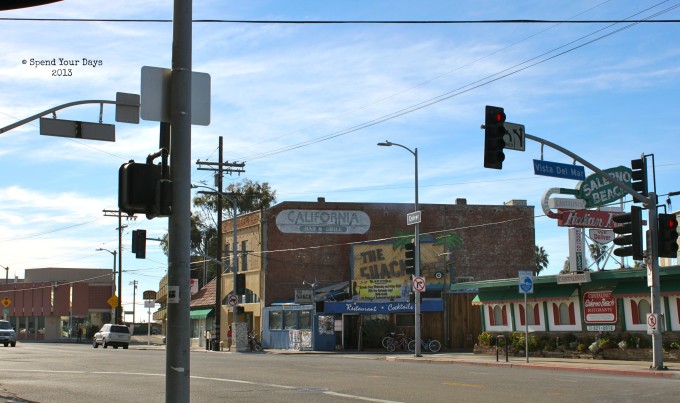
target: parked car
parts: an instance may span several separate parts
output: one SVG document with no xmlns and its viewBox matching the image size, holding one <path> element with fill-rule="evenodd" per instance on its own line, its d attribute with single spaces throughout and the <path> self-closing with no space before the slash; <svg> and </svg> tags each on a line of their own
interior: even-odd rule
<svg viewBox="0 0 680 403">
<path fill-rule="evenodd" d="M 16 345 L 16 333 L 11 324 L 11 323 L 5 320 L 0 320 L 0 341 L 6 348 L 9 344 L 13 347 L 17 346 Z"/>
<path fill-rule="evenodd" d="M 96 348 L 101 344 L 104 349 L 111 345 L 115 350 L 119 347 L 123 347 L 123 349 L 128 349 L 131 336 L 129 328 L 125 325 L 111 324 L 104 324 L 99 331 L 94 334 L 93 339 L 93 347 Z"/>
</svg>

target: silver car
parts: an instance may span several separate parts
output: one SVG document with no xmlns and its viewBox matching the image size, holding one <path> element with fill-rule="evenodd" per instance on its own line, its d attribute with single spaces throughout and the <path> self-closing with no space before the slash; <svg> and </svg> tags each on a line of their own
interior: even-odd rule
<svg viewBox="0 0 680 403">
<path fill-rule="evenodd" d="M 16 345 L 16 333 L 11 324 L 11 323 L 5 320 L 0 320 L 0 341 L 6 348 L 9 344 L 13 347 L 17 346 Z"/>
<path fill-rule="evenodd" d="M 111 324 L 106 324 L 93 336 L 93 347 L 96 348 L 101 344 L 104 349 L 111 345 L 115 350 L 119 347 L 123 347 L 123 349 L 128 349 L 131 336 L 129 328 L 125 325 Z"/>
</svg>

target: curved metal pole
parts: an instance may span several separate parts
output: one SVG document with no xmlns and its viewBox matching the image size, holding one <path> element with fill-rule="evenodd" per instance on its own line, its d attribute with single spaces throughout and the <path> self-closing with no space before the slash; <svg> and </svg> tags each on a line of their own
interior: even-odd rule
<svg viewBox="0 0 680 403">
<path fill-rule="evenodd" d="M 415 350 L 414 354 L 417 358 L 421 356 L 421 301 L 420 292 L 414 289 L 415 299 L 415 345 Z M 414 211 L 418 211 L 419 207 L 418 192 L 418 152 L 417 147 L 413 150 L 403 145 L 386 140 L 385 142 L 378 143 L 379 146 L 397 146 L 402 148 L 413 154 L 415 161 L 415 196 Z M 420 277 L 420 254 L 419 223 L 415 223 L 414 228 L 414 245 L 415 249 L 414 258 L 414 272 L 416 277 Z"/>
<path fill-rule="evenodd" d="M 116 101 L 104 100 L 82 100 L 68 103 L 51 108 L 27 118 L 24 119 L 4 127 L 0 129 L 0 134 L 6 132 L 30 122 L 50 113 L 53 113 L 59 110 L 74 106 L 85 104 L 116 104 Z"/>
</svg>

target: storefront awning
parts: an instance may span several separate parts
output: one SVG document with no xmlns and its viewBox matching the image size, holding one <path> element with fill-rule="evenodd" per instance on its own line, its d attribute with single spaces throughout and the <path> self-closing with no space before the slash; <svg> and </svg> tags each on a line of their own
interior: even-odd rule
<svg viewBox="0 0 680 403">
<path fill-rule="evenodd" d="M 519 302 L 524 301 L 524 294 L 519 293 L 518 289 L 488 290 L 480 289 L 478 295 L 473 299 L 472 304 L 475 305 L 500 303 Z M 534 293 L 527 294 L 527 300 L 532 302 L 539 301 L 565 299 L 572 297 L 576 289 L 576 285 L 571 285 L 567 286 L 546 288 L 540 287 L 534 287 Z"/>
<path fill-rule="evenodd" d="M 618 298 L 631 297 L 642 297 L 640 296 L 650 297 L 651 291 L 647 285 L 646 281 L 637 281 L 633 282 L 619 283 L 615 288 L 612 293 L 613 296 Z M 662 281 L 660 289 L 660 294 L 663 296 L 676 295 L 680 295 L 680 281 L 667 279 L 669 280 Z"/>
<path fill-rule="evenodd" d="M 207 309 L 201 309 L 191 310 L 190 313 L 190 318 L 193 319 L 204 319 L 214 310 L 211 308 Z"/>
</svg>

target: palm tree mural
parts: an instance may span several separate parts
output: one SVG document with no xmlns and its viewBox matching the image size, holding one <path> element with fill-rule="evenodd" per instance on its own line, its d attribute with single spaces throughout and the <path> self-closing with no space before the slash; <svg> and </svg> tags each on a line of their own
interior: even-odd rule
<svg viewBox="0 0 680 403">
<path fill-rule="evenodd" d="M 547 269 L 549 262 L 549 257 L 543 247 L 535 245 L 535 263 L 536 275 L 539 275 L 541 271 Z"/>
</svg>

